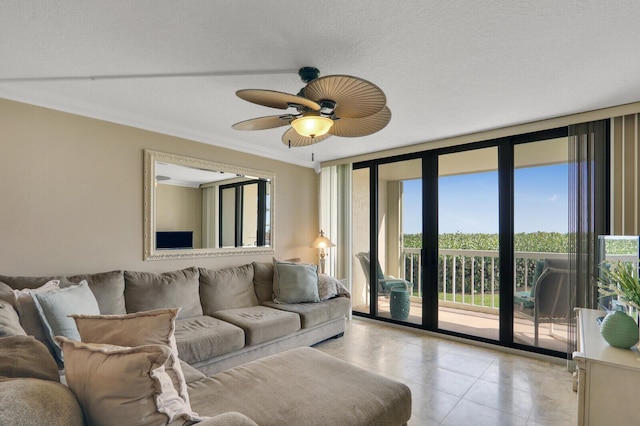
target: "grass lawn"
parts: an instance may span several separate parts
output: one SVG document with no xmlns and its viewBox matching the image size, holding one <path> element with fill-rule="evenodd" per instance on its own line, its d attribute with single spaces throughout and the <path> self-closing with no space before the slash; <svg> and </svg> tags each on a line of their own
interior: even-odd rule
<svg viewBox="0 0 640 426">
<path fill-rule="evenodd" d="M 479 292 L 474 295 L 468 294 L 464 294 L 464 301 L 461 293 L 455 293 L 455 302 L 460 303 L 471 304 L 479 306 L 483 306 L 482 300 L 482 296 Z M 450 301 L 454 301 L 452 293 L 447 293 L 445 299 L 444 293 L 440 292 L 439 295 L 439 300 Z M 491 298 L 491 294 L 485 293 L 484 298 L 484 306 L 488 307 L 492 307 Z M 496 292 L 494 295 L 494 307 L 499 307 L 499 296 Z"/>
</svg>

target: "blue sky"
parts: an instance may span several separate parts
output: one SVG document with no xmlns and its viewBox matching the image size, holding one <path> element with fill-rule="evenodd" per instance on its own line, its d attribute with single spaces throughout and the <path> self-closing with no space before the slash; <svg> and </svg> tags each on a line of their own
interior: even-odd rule
<svg viewBox="0 0 640 426">
<path fill-rule="evenodd" d="M 567 213 L 568 207 L 568 175 L 567 164 L 521 168 L 515 170 L 515 233 L 541 231 L 566 233 L 568 225 Z M 497 171 L 473 174 L 441 177 L 439 181 L 439 233 L 459 232 L 464 233 L 498 233 L 498 176 Z M 404 183 L 404 233 L 421 233 L 421 180 L 411 180 Z"/>
</svg>

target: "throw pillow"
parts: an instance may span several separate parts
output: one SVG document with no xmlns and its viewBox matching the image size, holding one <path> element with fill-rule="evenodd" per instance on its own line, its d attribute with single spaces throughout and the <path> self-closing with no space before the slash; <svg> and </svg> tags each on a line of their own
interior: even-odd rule
<svg viewBox="0 0 640 426">
<path fill-rule="evenodd" d="M 200 269 L 200 296 L 202 303 L 204 315 L 211 315 L 217 311 L 228 309 L 242 308 L 259 305 L 254 288 L 254 269 L 251 263 L 243 266 L 232 267 L 215 270 Z"/>
<path fill-rule="evenodd" d="M 318 292 L 320 300 L 324 301 L 337 296 L 338 294 L 338 286 L 341 284 L 340 281 L 333 277 L 325 274 L 318 274 Z"/>
<path fill-rule="evenodd" d="M 0 299 L 0 337 L 5 337 L 17 335 L 26 335 L 26 332 L 20 324 L 19 318 L 17 313 L 13 307 L 10 303 Z"/>
<path fill-rule="evenodd" d="M 0 299 L 9 303 L 13 306 L 15 305 L 15 296 L 12 288 L 8 285 L 2 282 L 0 282 Z"/>
<path fill-rule="evenodd" d="M 0 377 L 17 378 L 31 378 L 59 382 L 60 380 L 57 364 L 50 353 L 48 348 L 32 336 L 15 336 L 0 338 Z"/>
<path fill-rule="evenodd" d="M 252 262 L 254 270 L 254 285 L 255 293 L 260 304 L 269 301 L 273 301 L 273 261 L 269 262 Z M 291 262 L 296 263 L 300 261 L 300 258 L 293 258 L 291 259 L 287 259 L 286 262 Z"/>
<path fill-rule="evenodd" d="M 156 309 L 181 307 L 178 319 L 195 317 L 203 315 L 199 292 L 199 272 L 197 268 L 191 267 L 182 270 L 162 273 L 161 274 L 142 272 L 125 271 L 125 296 L 126 312 L 131 313 Z"/>
<path fill-rule="evenodd" d="M 15 308 L 19 315 L 20 321 L 27 334 L 32 335 L 38 340 L 42 342 L 47 346 L 51 346 L 47 337 L 47 333 L 40 319 L 32 294 L 51 291 L 59 289 L 59 280 L 51 280 L 39 287 L 34 289 L 25 288 L 20 290 L 12 290 L 15 298 Z"/>
<path fill-rule="evenodd" d="M 74 320 L 67 315 L 74 314 L 100 314 L 96 298 L 91 291 L 86 281 L 84 281 L 77 285 L 47 292 L 37 292 L 32 294 L 38 313 L 47 333 L 47 337 L 52 344 L 56 355 L 59 360 L 64 362 L 63 355 L 61 349 L 55 340 L 55 336 L 64 336 L 76 340 L 81 340 Z"/>
<path fill-rule="evenodd" d="M 312 264 L 293 263 L 274 260 L 274 275 L 273 279 L 274 297 L 274 302 L 290 304 L 308 302 L 319 302 L 318 287 L 318 279 L 317 266 Z"/>
<path fill-rule="evenodd" d="M 190 408 L 176 392 L 164 367 L 171 354 L 171 348 L 160 345 L 147 345 L 132 348 L 114 345 L 87 343 L 70 340 L 58 335 L 57 340 L 63 349 L 66 358 L 65 369 L 67 383 L 78 399 L 83 410 L 87 424 L 96 425 L 165 425 L 176 420 L 197 421 L 202 420 L 192 413 Z"/>
<path fill-rule="evenodd" d="M 178 351 L 175 336 L 175 322 L 179 309 L 162 309 L 123 315 L 71 315 L 77 327 L 80 338 L 83 342 L 133 347 L 147 345 L 161 345 L 169 347 L 172 351 L 166 366 L 166 371 L 171 379 L 175 389 L 185 402 L 189 405 L 189 398 L 185 379 L 178 356 Z"/>
</svg>

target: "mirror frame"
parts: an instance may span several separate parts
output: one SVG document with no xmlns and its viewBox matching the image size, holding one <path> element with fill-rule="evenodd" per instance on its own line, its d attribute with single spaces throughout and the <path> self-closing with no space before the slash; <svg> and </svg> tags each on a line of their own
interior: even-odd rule
<svg viewBox="0 0 640 426">
<path fill-rule="evenodd" d="M 235 255 L 270 254 L 275 253 L 275 177 L 274 173 L 200 159 L 179 155 L 144 149 L 144 215 L 143 260 L 152 260 L 186 259 Z M 270 246 L 235 247 L 190 249 L 166 250 L 157 250 L 155 246 L 155 237 L 156 221 L 155 166 L 157 161 L 213 171 L 220 171 L 263 178 L 270 180 Z"/>
</svg>

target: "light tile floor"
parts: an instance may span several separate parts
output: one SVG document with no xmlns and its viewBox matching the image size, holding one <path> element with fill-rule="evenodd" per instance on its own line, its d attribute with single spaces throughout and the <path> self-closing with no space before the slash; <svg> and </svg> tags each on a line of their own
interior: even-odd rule
<svg viewBox="0 0 640 426">
<path fill-rule="evenodd" d="M 314 346 L 319 350 L 371 371 L 407 384 L 412 392 L 412 417 L 408 425 L 428 426 L 433 425 L 525 425 L 529 426 L 546 425 L 554 426 L 573 425 L 577 424 L 577 394 L 572 391 L 572 377 L 564 365 L 539 360 L 432 336 L 413 330 L 389 326 L 372 321 L 355 319 L 348 322 L 344 337 L 327 341 Z"/>
</svg>

